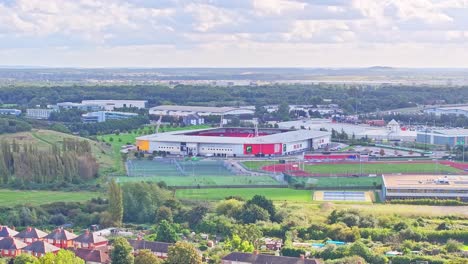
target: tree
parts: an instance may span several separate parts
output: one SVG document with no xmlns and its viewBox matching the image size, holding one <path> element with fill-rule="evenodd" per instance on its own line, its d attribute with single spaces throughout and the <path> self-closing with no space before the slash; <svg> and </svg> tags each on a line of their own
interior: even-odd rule
<svg viewBox="0 0 468 264">
<path fill-rule="evenodd" d="M 220 215 L 224 215 L 228 217 L 234 217 L 240 213 L 242 208 L 243 202 L 240 201 L 235 199 L 229 199 L 227 200 L 223 200 L 218 203 L 215 209 L 217 214 Z"/>
<path fill-rule="evenodd" d="M 243 208 L 243 209 L 239 216 L 240 220 L 244 223 L 254 223 L 258 221 L 265 221 L 269 220 L 270 216 L 268 212 L 264 209 L 258 206 L 259 205 L 252 204 L 248 205 L 246 204 Z"/>
<path fill-rule="evenodd" d="M 277 117 L 281 119 L 283 121 L 288 121 L 290 118 L 289 113 L 290 115 L 290 111 L 289 105 L 285 102 L 284 102 L 278 106 L 278 110 L 276 112 Z"/>
<path fill-rule="evenodd" d="M 134 264 L 161 264 L 163 263 L 162 259 L 161 259 L 156 256 L 149 250 L 148 250 L 144 249 L 146 250 L 141 250 L 137 253 L 135 257 Z"/>
<path fill-rule="evenodd" d="M 195 247 L 191 244 L 187 242 L 179 241 L 174 245 L 169 247 L 168 252 L 168 257 L 166 261 L 167 264 L 200 264 L 202 263 L 202 259 Z"/>
<path fill-rule="evenodd" d="M 16 257 L 13 262 L 15 264 L 34 264 L 37 260 L 38 259 L 33 256 L 32 255 L 23 253 Z"/>
<path fill-rule="evenodd" d="M 276 214 L 276 210 L 272 201 L 268 199 L 264 196 L 258 195 L 254 195 L 251 199 L 246 202 L 246 205 L 256 205 L 266 210 L 269 214 L 270 221 L 271 220 L 273 220 Z"/>
<path fill-rule="evenodd" d="M 209 209 L 205 206 L 203 205 L 200 205 L 193 207 L 191 210 L 187 212 L 187 220 L 189 224 L 189 226 L 193 228 L 202 221 L 203 217 L 207 214 L 208 210 Z"/>
<path fill-rule="evenodd" d="M 248 241 L 244 240 L 243 240 L 236 234 L 235 233 L 232 237 L 232 239 L 228 239 L 225 244 L 224 247 L 226 250 L 233 252 L 231 251 L 242 252 L 253 252 L 254 248 L 254 245 Z"/>
<path fill-rule="evenodd" d="M 167 221 L 166 220 L 162 220 L 159 225 L 157 229 L 157 233 L 156 237 L 157 241 L 172 243 L 176 242 L 179 238 L 176 231 L 175 230 L 171 224 Z"/>
<path fill-rule="evenodd" d="M 171 223 L 172 221 L 173 223 L 173 217 L 172 210 L 168 207 L 164 206 L 160 206 L 162 207 L 159 207 L 156 213 L 156 223 L 158 223 L 164 220 L 165 220 Z"/>
<path fill-rule="evenodd" d="M 109 210 L 111 217 L 113 221 L 116 226 L 121 226 L 123 217 L 123 198 L 122 191 L 120 187 L 115 181 L 113 178 L 109 184 L 108 196 L 109 194 Z"/>
<path fill-rule="evenodd" d="M 114 264 L 133 264 L 134 262 L 134 257 L 132 253 L 133 248 L 131 247 L 129 243 L 126 239 L 122 237 L 117 237 L 119 238 L 116 238 L 113 244 L 113 249 L 111 252 L 111 262 Z"/>
<path fill-rule="evenodd" d="M 56 264 L 60 263 L 75 264 L 85 264 L 85 261 L 78 257 L 71 251 L 61 249 L 63 250 L 60 250 L 55 254 L 51 252 L 47 253 L 43 257 L 39 258 L 39 263 L 42 264 Z"/>
</svg>

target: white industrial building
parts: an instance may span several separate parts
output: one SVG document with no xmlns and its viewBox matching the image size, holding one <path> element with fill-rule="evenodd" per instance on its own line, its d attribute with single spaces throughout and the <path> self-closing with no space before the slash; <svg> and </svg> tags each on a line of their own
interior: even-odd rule
<svg viewBox="0 0 468 264">
<path fill-rule="evenodd" d="M 280 128 L 297 129 L 302 128 L 314 130 L 319 130 L 324 129 L 330 132 L 334 129 L 335 131 L 339 132 L 343 131 L 351 137 L 354 134 L 357 139 L 366 137 L 373 140 L 380 141 L 403 141 L 412 142 L 416 141 L 417 131 L 402 130 L 399 124 L 394 120 L 389 122 L 386 127 L 377 127 L 364 124 L 360 124 L 340 123 L 334 122 L 330 119 L 303 119 L 305 120 L 290 121 L 277 123 Z"/>
<path fill-rule="evenodd" d="M 468 129 L 440 129 L 438 130 L 431 130 L 419 131 L 417 134 L 417 142 L 426 144 L 445 145 L 453 146 L 458 145 L 468 145 Z"/>
<path fill-rule="evenodd" d="M 217 116 L 226 115 L 241 115 L 254 114 L 255 110 L 250 107 L 243 108 L 227 107 L 216 107 L 194 106 L 168 105 L 161 105 L 149 109 L 149 114 L 151 115 L 181 117 L 195 114 L 199 116 L 208 116 L 212 115 Z"/>
<path fill-rule="evenodd" d="M 54 109 L 47 109 L 37 108 L 33 108 L 31 109 L 27 109 L 26 112 L 26 117 L 32 119 L 45 119 L 45 120 L 49 119 L 52 112 L 57 111 Z"/>
<path fill-rule="evenodd" d="M 95 123 L 104 122 L 110 120 L 117 120 L 126 119 L 138 116 L 138 114 L 134 113 L 123 112 L 105 111 L 99 111 L 95 112 L 92 112 L 83 114 L 82 117 L 82 121 L 85 123 Z"/>
<path fill-rule="evenodd" d="M 468 105 L 463 105 L 459 106 L 441 107 L 433 107 L 425 109 L 424 110 L 425 113 L 429 114 L 433 114 L 437 116 L 444 115 L 463 115 L 467 117 L 468 117 Z"/>
<path fill-rule="evenodd" d="M 260 129 L 256 132 L 254 128 L 211 128 L 209 129 L 203 129 L 184 131 L 176 131 L 143 136 L 137 138 L 137 145 L 140 150 L 148 152 L 161 151 L 176 155 L 229 156 L 244 156 L 285 155 L 303 152 L 324 147 L 330 143 L 330 133 L 321 131 L 276 129 Z"/>
<path fill-rule="evenodd" d="M 143 109 L 147 107 L 147 101 L 145 100 L 83 100 L 80 104 L 87 105 L 96 105 L 100 106 L 106 111 L 112 111 L 116 108 L 134 108 Z"/>
</svg>

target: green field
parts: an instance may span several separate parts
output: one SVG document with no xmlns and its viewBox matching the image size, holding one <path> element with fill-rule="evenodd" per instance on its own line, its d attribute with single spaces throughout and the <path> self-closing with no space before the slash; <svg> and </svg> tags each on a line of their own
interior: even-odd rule
<svg viewBox="0 0 468 264">
<path fill-rule="evenodd" d="M 449 166 L 439 164 L 431 163 L 368 163 L 362 163 L 362 173 L 365 174 L 399 173 L 459 173 L 463 171 Z M 360 174 L 361 169 L 359 164 L 307 164 L 304 168 L 306 172 L 322 174 Z"/>
<path fill-rule="evenodd" d="M 362 173 L 365 174 L 399 173 L 454 173 L 454 174 L 462 172 L 461 170 L 448 166 L 434 163 L 362 163 Z M 360 174 L 361 168 L 359 163 L 353 164 L 319 164 L 307 164 L 304 166 L 304 170 L 310 173 L 323 174 Z M 242 164 L 248 168 L 254 170 L 259 170 L 264 166 L 278 164 L 276 161 L 246 161 Z"/>
<path fill-rule="evenodd" d="M 151 177 L 115 177 L 116 181 L 120 183 L 131 182 L 138 182 L 142 181 L 157 182 L 163 181 L 169 186 L 205 186 L 228 185 L 251 185 L 249 184 L 258 185 L 279 185 L 279 182 L 267 176 L 155 176 Z"/>
<path fill-rule="evenodd" d="M 251 170 L 261 170 L 262 167 L 275 164 L 278 164 L 278 161 L 270 160 L 272 161 L 245 161 L 241 163 L 247 168 Z"/>
<path fill-rule="evenodd" d="M 285 188 L 244 188 L 230 189 L 225 188 L 221 189 L 194 189 L 176 190 L 176 197 L 181 199 L 200 200 L 221 200 L 229 196 L 239 196 L 245 199 L 249 199 L 257 194 L 262 195 L 274 201 L 308 202 L 312 202 L 313 191 L 307 190 L 297 190 Z"/>
<path fill-rule="evenodd" d="M 369 187 L 373 188 L 374 187 L 382 184 L 382 179 L 379 175 L 379 177 L 293 177 L 290 182 L 291 184 L 298 183 L 306 183 L 313 184 L 313 186 L 322 187 L 354 187 L 358 186 Z"/>
<path fill-rule="evenodd" d="M 26 204 L 38 205 L 56 202 L 81 202 L 89 200 L 98 197 L 103 195 L 96 192 L 70 192 L 48 191 L 20 191 L 14 190 L 0 189 L 0 206 L 12 206 Z"/>
</svg>

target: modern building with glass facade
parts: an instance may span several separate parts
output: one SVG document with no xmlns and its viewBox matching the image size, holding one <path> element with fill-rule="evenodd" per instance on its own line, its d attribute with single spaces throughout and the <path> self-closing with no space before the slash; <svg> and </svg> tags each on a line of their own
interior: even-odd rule
<svg viewBox="0 0 468 264">
<path fill-rule="evenodd" d="M 418 143 L 438 145 L 447 145 L 451 146 L 462 145 L 468 145 L 468 129 L 448 129 L 446 130 L 436 130 L 418 131 L 416 140 Z"/>
</svg>

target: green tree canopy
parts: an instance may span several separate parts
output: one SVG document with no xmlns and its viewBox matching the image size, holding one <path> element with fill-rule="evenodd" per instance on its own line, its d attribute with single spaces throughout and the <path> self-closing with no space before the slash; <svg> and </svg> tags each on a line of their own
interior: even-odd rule
<svg viewBox="0 0 468 264">
<path fill-rule="evenodd" d="M 112 264 L 133 264 L 134 262 L 134 257 L 132 253 L 133 248 L 131 247 L 129 243 L 126 239 L 122 237 L 117 237 L 119 238 L 116 238 L 113 244 L 113 249 L 111 252 L 111 258 Z"/>
<path fill-rule="evenodd" d="M 168 221 L 164 220 L 162 220 L 159 225 L 157 229 L 157 233 L 156 237 L 157 241 L 165 242 L 170 243 L 175 243 L 179 238 L 175 229 Z"/>
<path fill-rule="evenodd" d="M 163 262 L 163 260 L 154 255 L 150 250 L 148 250 L 144 249 L 146 250 L 141 250 L 137 253 L 135 257 L 134 264 L 162 264 Z"/>
<path fill-rule="evenodd" d="M 196 249 L 192 244 L 182 241 L 178 241 L 175 245 L 169 247 L 168 252 L 168 257 L 166 261 L 167 264 L 200 264 L 202 263 L 202 259 L 200 255 Z"/>
</svg>

